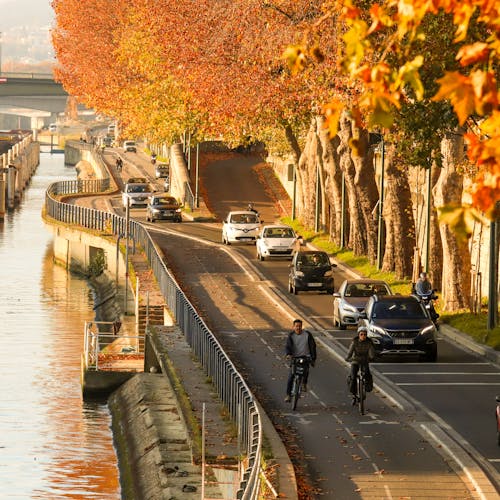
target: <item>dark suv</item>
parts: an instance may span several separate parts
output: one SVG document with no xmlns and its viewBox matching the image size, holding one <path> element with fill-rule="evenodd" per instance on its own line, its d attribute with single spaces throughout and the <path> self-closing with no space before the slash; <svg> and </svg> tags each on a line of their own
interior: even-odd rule
<svg viewBox="0 0 500 500">
<path fill-rule="evenodd" d="M 334 288 L 333 268 L 337 264 L 332 264 L 327 253 L 322 251 L 297 251 L 294 256 L 290 266 L 289 281 L 289 292 L 295 294 L 299 291 L 325 291 L 329 294 L 333 294 Z"/>
<path fill-rule="evenodd" d="M 437 333 L 436 328 L 427 311 L 420 301 L 415 296 L 389 295 L 381 296 L 375 295 L 369 299 L 364 313 L 359 321 L 359 325 L 368 326 L 368 337 L 373 341 L 377 355 L 419 355 L 425 360 L 434 362 L 437 358 Z"/>
</svg>

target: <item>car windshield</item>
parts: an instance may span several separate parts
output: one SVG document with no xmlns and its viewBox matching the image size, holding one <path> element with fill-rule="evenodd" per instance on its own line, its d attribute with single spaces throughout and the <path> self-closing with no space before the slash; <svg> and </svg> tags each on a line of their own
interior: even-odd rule
<svg viewBox="0 0 500 500">
<path fill-rule="evenodd" d="M 418 302 L 411 300 L 413 301 L 387 301 L 375 303 L 373 316 L 382 319 L 394 318 L 403 319 L 418 319 L 427 318 L 425 312 Z"/>
<path fill-rule="evenodd" d="M 232 214 L 230 220 L 231 223 L 245 224 L 252 223 L 257 223 L 258 221 L 256 214 Z"/>
<path fill-rule="evenodd" d="M 317 267 L 330 265 L 330 261 L 328 255 L 324 253 L 315 253 L 311 254 L 304 254 L 300 255 L 297 262 L 302 265 L 307 266 L 312 266 Z"/>
<path fill-rule="evenodd" d="M 294 234 L 292 229 L 288 228 L 268 228 L 264 230 L 263 237 L 266 238 L 294 238 Z"/>
<path fill-rule="evenodd" d="M 345 297 L 369 297 L 375 294 L 380 295 L 387 295 L 391 293 L 385 284 L 379 284 L 348 284 L 345 291 Z"/>
<path fill-rule="evenodd" d="M 143 193 L 147 192 L 147 186 L 145 185 L 131 185 L 127 187 L 127 192 L 132 193 Z"/>
<path fill-rule="evenodd" d="M 155 205 L 175 205 L 177 204 L 177 200 L 173 197 L 165 197 L 163 198 L 155 198 L 152 200 L 152 204 Z"/>
</svg>

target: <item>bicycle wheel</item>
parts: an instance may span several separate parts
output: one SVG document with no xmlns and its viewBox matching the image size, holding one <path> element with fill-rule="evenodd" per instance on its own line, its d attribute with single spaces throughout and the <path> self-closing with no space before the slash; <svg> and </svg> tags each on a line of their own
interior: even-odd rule
<svg viewBox="0 0 500 500">
<path fill-rule="evenodd" d="M 300 396 L 300 391 L 302 379 L 300 376 L 295 376 L 292 388 L 292 410 L 295 410 L 297 406 L 298 400 Z"/>
<path fill-rule="evenodd" d="M 365 384 L 364 375 L 363 373 L 362 373 L 358 375 L 358 397 L 359 411 L 361 415 L 364 415 L 365 411 L 366 388 Z"/>
</svg>

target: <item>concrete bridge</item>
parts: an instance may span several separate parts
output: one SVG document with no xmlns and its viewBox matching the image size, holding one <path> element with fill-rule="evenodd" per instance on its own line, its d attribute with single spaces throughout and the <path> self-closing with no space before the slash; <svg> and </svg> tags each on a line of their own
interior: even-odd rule
<svg viewBox="0 0 500 500">
<path fill-rule="evenodd" d="M 0 76 L 0 128 L 15 128 L 38 129 L 49 123 L 56 121 L 58 114 L 64 112 L 67 103 L 68 95 L 60 83 L 55 82 L 51 74 L 31 73 L 11 73 L 1 72 Z M 2 115 L 11 115 L 10 120 Z M 81 107 L 81 111 L 85 111 L 85 107 Z"/>
</svg>

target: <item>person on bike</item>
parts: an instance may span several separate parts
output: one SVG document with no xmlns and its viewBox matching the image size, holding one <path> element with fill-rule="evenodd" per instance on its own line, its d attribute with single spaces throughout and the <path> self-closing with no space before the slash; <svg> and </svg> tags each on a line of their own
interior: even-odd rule
<svg viewBox="0 0 500 500">
<path fill-rule="evenodd" d="M 430 281 L 426 272 L 421 272 L 423 273 L 420 273 L 419 277 L 416 283 L 415 282 L 414 290 L 417 295 L 421 296 L 430 294 L 432 291 L 432 285 Z"/>
<path fill-rule="evenodd" d="M 429 306 L 429 310 L 432 320 L 435 324 L 440 315 L 435 311 L 433 300 L 438 299 L 434 292 L 431 281 L 430 281 L 426 272 L 421 272 L 419 278 L 413 288 L 413 293 L 420 297 L 422 299 L 427 299 Z"/>
<path fill-rule="evenodd" d="M 357 334 L 352 340 L 347 354 L 346 361 L 351 362 L 351 369 L 349 377 L 349 386 L 350 391 L 353 396 L 353 406 L 357 401 L 357 375 L 361 364 L 365 364 L 366 368 L 366 389 L 368 392 L 372 390 L 373 386 L 373 379 L 369 367 L 369 362 L 375 358 L 375 349 L 372 340 L 367 337 L 368 330 L 367 327 L 362 326 L 358 328 Z"/>
<path fill-rule="evenodd" d="M 116 170 L 121 173 L 123 165 L 123 161 L 121 157 L 118 157 L 116 160 Z"/>
<path fill-rule="evenodd" d="M 307 356 L 310 360 L 310 365 L 314 366 L 316 359 L 316 343 L 312 334 L 308 331 L 303 329 L 303 323 L 301 319 L 295 319 L 293 322 L 293 329 L 288 335 L 286 342 L 285 350 L 286 358 L 290 360 L 296 357 Z M 286 396 L 285 401 L 290 401 L 293 381 L 293 361 L 292 363 L 287 383 Z M 308 371 L 308 366 L 304 374 L 302 389 L 303 393 L 307 391 Z"/>
<path fill-rule="evenodd" d="M 258 212 L 254 207 L 252 203 L 249 203 L 247 207 L 247 210 L 253 212 L 257 215 L 258 215 Z"/>
</svg>

